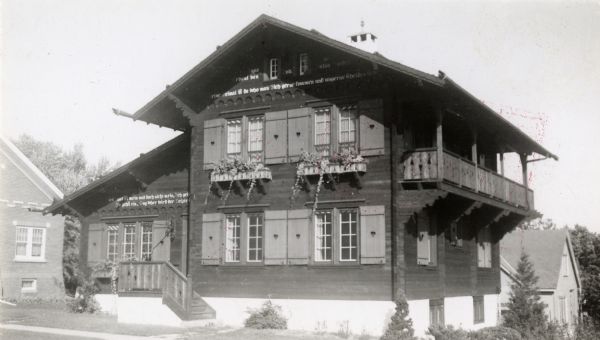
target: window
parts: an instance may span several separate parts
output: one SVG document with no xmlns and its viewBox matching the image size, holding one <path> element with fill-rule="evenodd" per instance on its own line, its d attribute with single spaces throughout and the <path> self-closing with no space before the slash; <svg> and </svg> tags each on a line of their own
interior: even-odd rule
<svg viewBox="0 0 600 340">
<path fill-rule="evenodd" d="M 434 225 L 428 211 L 423 211 L 417 215 L 416 221 L 417 227 L 417 265 L 432 266 L 437 265 L 437 237 Z"/>
<path fill-rule="evenodd" d="M 356 261 L 358 258 L 358 230 L 357 214 L 356 210 L 342 210 L 340 213 L 340 261 Z"/>
<path fill-rule="evenodd" d="M 332 225 L 331 220 L 332 216 L 331 212 L 327 211 L 328 212 L 319 212 L 315 214 L 315 261 L 332 261 Z"/>
<path fill-rule="evenodd" d="M 457 247 L 462 247 L 463 245 L 462 225 L 457 223 L 458 222 L 453 221 L 450 225 L 450 242 L 452 246 Z"/>
<path fill-rule="evenodd" d="M 564 277 L 568 277 L 569 275 L 569 269 L 570 265 L 568 255 L 568 251 L 567 253 L 566 249 L 562 256 L 562 261 L 561 268 L 562 274 Z"/>
<path fill-rule="evenodd" d="M 356 125 L 357 115 L 356 106 L 346 106 L 341 108 L 339 114 L 339 139 L 340 149 L 349 148 L 354 148 L 354 144 L 356 143 Z"/>
<path fill-rule="evenodd" d="M 263 148 L 263 116 L 256 116 L 248 118 L 248 151 L 250 159 L 256 159 L 260 161 Z"/>
<path fill-rule="evenodd" d="M 279 59 L 275 58 L 271 58 L 269 62 L 269 78 L 272 79 L 278 79 L 280 70 Z"/>
<path fill-rule="evenodd" d="M 151 261 L 153 247 L 152 240 L 152 222 L 142 222 L 141 227 L 141 261 Z"/>
<path fill-rule="evenodd" d="M 330 107 L 326 107 L 324 108 L 319 108 L 315 109 L 315 114 L 314 118 L 315 124 L 315 142 L 314 144 L 317 152 L 322 156 L 329 156 L 329 149 L 331 142 L 330 110 Z"/>
<path fill-rule="evenodd" d="M 489 227 L 485 227 L 480 230 L 477 237 L 477 246 L 478 252 L 477 250 L 478 267 L 483 268 L 492 268 L 492 256 L 491 233 Z"/>
<path fill-rule="evenodd" d="M 241 153 L 242 131 L 242 123 L 241 119 L 235 119 L 227 121 L 227 155 L 238 155 Z"/>
<path fill-rule="evenodd" d="M 482 296 L 474 296 L 473 299 L 473 303 L 474 323 L 476 324 L 485 322 L 484 307 L 484 297 Z"/>
<path fill-rule="evenodd" d="M 124 223 L 124 229 L 123 252 L 123 260 L 134 260 L 136 254 L 135 249 L 136 227 L 136 223 Z"/>
<path fill-rule="evenodd" d="M 118 258 L 118 232 L 119 228 L 118 224 L 107 225 L 107 260 L 112 262 L 116 262 Z"/>
<path fill-rule="evenodd" d="M 240 222 L 241 220 L 240 215 L 228 215 L 226 218 L 226 262 L 240 262 Z"/>
<path fill-rule="evenodd" d="M 309 65 L 308 54 L 306 53 L 301 53 L 299 56 L 299 75 L 303 75 L 306 74 L 309 69 Z"/>
<path fill-rule="evenodd" d="M 564 324 L 568 322 L 567 317 L 567 313 L 566 300 L 564 296 L 560 296 L 562 297 L 559 297 L 559 306 L 560 320 L 559 318 L 560 323 Z"/>
<path fill-rule="evenodd" d="M 45 256 L 45 228 L 22 226 L 17 226 L 16 230 L 15 249 L 15 260 L 43 260 Z"/>
<path fill-rule="evenodd" d="M 21 292 L 24 293 L 32 293 L 37 291 L 37 280 L 35 279 L 22 279 L 21 282 Z"/>
<path fill-rule="evenodd" d="M 248 216 L 248 262 L 258 262 L 262 261 L 263 255 L 263 216 L 260 214 L 253 214 Z"/>
<path fill-rule="evenodd" d="M 430 326 L 444 326 L 445 323 L 444 318 L 444 302 L 443 298 L 438 300 L 430 300 L 429 302 L 430 314 Z"/>
</svg>

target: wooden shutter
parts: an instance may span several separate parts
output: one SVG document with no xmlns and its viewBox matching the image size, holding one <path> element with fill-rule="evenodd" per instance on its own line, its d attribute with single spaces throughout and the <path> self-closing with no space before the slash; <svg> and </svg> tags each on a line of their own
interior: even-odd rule
<svg viewBox="0 0 600 340">
<path fill-rule="evenodd" d="M 308 152 L 312 151 L 310 146 L 312 139 L 310 124 L 311 121 L 310 116 L 310 108 L 299 108 L 299 109 L 288 110 L 288 156 L 290 161 L 294 162 L 298 160 L 300 155 L 304 150 Z"/>
<path fill-rule="evenodd" d="M 311 210 L 305 209 L 300 209 L 298 210 L 288 210 L 288 263 L 292 265 L 302 265 L 308 263 L 308 241 Z"/>
<path fill-rule="evenodd" d="M 89 225 L 88 234 L 88 255 L 87 259 L 88 263 L 99 262 L 104 260 L 105 258 L 102 257 L 102 249 L 108 246 L 102 242 L 103 238 L 103 233 L 106 233 L 104 223 L 94 223 Z"/>
<path fill-rule="evenodd" d="M 221 118 L 217 119 L 209 120 L 204 121 L 204 169 L 212 169 L 224 157 L 226 145 L 224 129 L 226 124 L 226 120 Z"/>
<path fill-rule="evenodd" d="M 202 225 L 202 241 L 201 264 L 206 265 L 220 265 L 221 241 L 222 217 L 222 213 L 209 213 L 207 214 L 203 214 Z"/>
<path fill-rule="evenodd" d="M 430 265 L 431 249 L 431 245 L 429 232 L 430 228 L 430 222 L 428 216 L 426 212 L 423 211 L 417 214 L 417 265 Z"/>
<path fill-rule="evenodd" d="M 265 217 L 264 248 L 265 257 L 264 261 L 265 265 L 281 265 L 286 264 L 287 258 L 287 251 L 286 247 L 287 243 L 287 210 L 279 210 L 277 211 L 265 211 Z"/>
<path fill-rule="evenodd" d="M 359 144 L 360 154 L 365 156 L 384 155 L 384 135 L 383 112 L 383 108 L 381 100 L 371 100 L 369 101 L 361 101 L 358 106 L 359 122 Z"/>
<path fill-rule="evenodd" d="M 361 264 L 380 264 L 385 263 L 385 206 L 360 206 L 360 231 L 361 237 L 360 241 L 361 251 Z"/>
<path fill-rule="evenodd" d="M 287 111 L 279 111 L 275 112 L 269 112 L 265 113 L 265 119 L 266 123 L 265 132 L 265 164 L 276 164 L 285 163 L 287 160 L 287 147 L 288 149 L 287 141 L 288 137 L 287 136 L 288 129 L 287 124 Z"/>
<path fill-rule="evenodd" d="M 153 222 L 152 231 L 152 244 L 154 248 L 152 254 L 152 261 L 170 261 L 170 236 L 165 237 L 165 235 L 169 229 L 169 225 L 168 221 L 161 220 Z"/>
</svg>

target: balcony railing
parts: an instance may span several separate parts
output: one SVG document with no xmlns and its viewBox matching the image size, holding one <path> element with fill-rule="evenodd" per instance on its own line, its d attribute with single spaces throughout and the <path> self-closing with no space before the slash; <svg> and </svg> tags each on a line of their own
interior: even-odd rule
<svg viewBox="0 0 600 340">
<path fill-rule="evenodd" d="M 345 166 L 337 164 L 329 164 L 322 169 L 316 166 L 307 166 L 303 168 L 301 174 L 306 176 L 315 175 L 319 175 L 321 172 L 325 174 L 332 174 L 355 173 L 363 173 L 367 171 L 367 164 L 362 162 L 358 162 L 356 163 L 349 164 Z"/>
<path fill-rule="evenodd" d="M 235 175 L 228 173 L 219 174 L 217 173 L 211 173 L 211 182 L 227 182 L 234 181 L 253 180 L 251 179 L 258 180 L 271 180 L 272 178 L 271 171 L 268 169 L 262 169 L 260 170 L 243 172 L 239 172 Z"/>
<path fill-rule="evenodd" d="M 447 151 L 443 151 L 442 168 L 442 175 L 438 175 L 438 154 L 436 149 L 418 149 L 408 154 L 403 163 L 403 177 L 404 181 L 436 181 L 443 180 L 448 182 L 491 197 L 516 206 L 528 208 L 533 208 L 533 191 L 495 172 L 485 168 L 477 166 L 469 160 L 462 158 Z"/>
</svg>

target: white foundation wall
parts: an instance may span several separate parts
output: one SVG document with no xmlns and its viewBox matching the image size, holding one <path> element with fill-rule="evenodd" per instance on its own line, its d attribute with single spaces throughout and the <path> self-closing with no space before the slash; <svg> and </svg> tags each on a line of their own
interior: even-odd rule
<svg viewBox="0 0 600 340">
<path fill-rule="evenodd" d="M 359 335 L 364 333 L 372 335 L 381 335 L 395 311 L 395 303 L 388 301 L 326 300 L 271 299 L 272 303 L 281 307 L 284 315 L 288 320 L 288 329 L 314 331 L 337 332 L 341 327 L 346 325 L 353 334 Z M 267 299 L 202 297 L 216 312 L 217 324 L 226 326 L 243 327 L 244 320 L 248 318 L 248 308 L 259 308 Z"/>
<path fill-rule="evenodd" d="M 118 295 L 114 294 L 96 294 L 94 297 L 95 299 L 98 303 L 100 307 L 101 312 L 113 315 L 117 315 L 117 303 Z"/>
<path fill-rule="evenodd" d="M 444 305 L 444 316 L 446 325 L 450 325 L 468 330 L 474 330 L 486 327 L 497 325 L 498 315 L 498 311 L 499 295 L 494 294 L 492 295 L 484 295 L 484 322 L 475 324 L 474 323 L 473 296 L 466 296 L 445 298 Z"/>
<path fill-rule="evenodd" d="M 412 300 L 408 301 L 409 307 L 409 315 L 412 320 L 413 324 L 413 328 L 415 331 L 415 335 L 421 337 L 425 336 L 425 333 L 429 326 L 430 321 L 429 318 L 429 299 L 423 299 L 421 300 Z"/>
<path fill-rule="evenodd" d="M 117 322 L 127 323 L 157 325 L 161 325 L 178 327 L 182 325 L 181 319 L 168 307 L 162 304 L 162 297 L 118 297 L 117 302 Z"/>
</svg>

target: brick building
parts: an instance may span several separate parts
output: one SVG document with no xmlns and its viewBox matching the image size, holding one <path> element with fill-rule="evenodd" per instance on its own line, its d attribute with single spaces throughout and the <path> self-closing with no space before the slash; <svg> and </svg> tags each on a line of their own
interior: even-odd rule
<svg viewBox="0 0 600 340">
<path fill-rule="evenodd" d="M 17 300 L 40 298 L 45 299 L 60 298 L 64 296 L 64 289 L 62 263 L 64 218 L 60 216 L 43 215 L 42 211 L 54 201 L 63 197 L 59 189 L 53 184 L 7 139 L 0 137 L 0 281 L 2 299 Z"/>
</svg>

